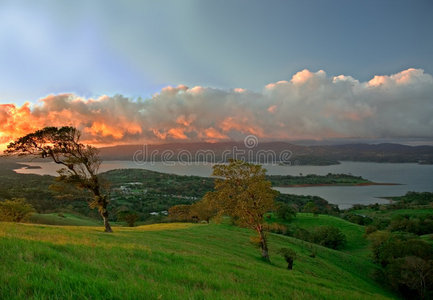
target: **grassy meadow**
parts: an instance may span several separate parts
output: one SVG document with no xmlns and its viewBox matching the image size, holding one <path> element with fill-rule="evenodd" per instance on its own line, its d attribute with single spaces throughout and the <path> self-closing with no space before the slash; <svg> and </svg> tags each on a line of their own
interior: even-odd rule
<svg viewBox="0 0 433 300">
<path fill-rule="evenodd" d="M 319 226 L 331 226 L 339 228 L 347 238 L 347 242 L 342 251 L 348 253 L 355 255 L 359 255 L 368 258 L 371 252 L 369 248 L 368 243 L 364 236 L 366 227 L 352 223 L 337 217 L 326 215 L 314 215 L 310 213 L 298 213 L 297 215 L 290 223 L 291 226 L 297 226 L 302 228 L 309 229 Z"/>
<path fill-rule="evenodd" d="M 102 225 L 102 222 L 92 218 L 84 216 L 79 216 L 75 214 L 67 213 L 53 213 L 43 214 L 35 213 L 30 216 L 29 222 L 38 224 L 55 225 L 60 225 L 83 226 L 95 226 Z"/>
<path fill-rule="evenodd" d="M 62 226 L 8 223 L 0 223 L 0 299 L 227 299 L 391 299 L 393 295 L 378 285 L 371 277 L 375 267 L 366 256 L 357 254 L 363 246 L 349 237 L 348 247 L 341 252 L 315 245 L 317 253 L 315 258 L 309 257 L 311 247 L 309 243 L 280 235 L 270 234 L 271 264 L 262 261 L 258 251 L 250 243 L 251 231 L 229 225 L 173 223 L 149 225 L 130 228 L 116 226 L 113 234 L 103 233 L 101 227 L 89 226 Z M 290 247 L 298 253 L 292 271 L 287 270 L 285 261 L 276 253 L 280 247 Z M 337 222 L 334 218 L 321 215 L 310 220 L 308 215 L 301 214 L 294 222 Z M 343 229 L 358 235 L 356 227 Z"/>
</svg>

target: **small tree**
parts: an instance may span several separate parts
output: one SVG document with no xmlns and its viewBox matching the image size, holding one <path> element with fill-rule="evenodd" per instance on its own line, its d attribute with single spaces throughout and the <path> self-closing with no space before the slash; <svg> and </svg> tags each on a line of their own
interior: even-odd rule
<svg viewBox="0 0 433 300">
<path fill-rule="evenodd" d="M 81 134 L 78 130 L 72 127 L 47 127 L 24 136 L 9 144 L 5 153 L 11 155 L 21 155 L 45 158 L 50 158 L 57 164 L 64 166 L 58 171 L 59 175 L 58 180 L 67 183 L 71 184 L 80 189 L 84 189 L 90 191 L 93 195 L 92 199 L 89 203 L 90 208 L 97 208 L 104 222 L 105 232 L 112 232 L 108 219 L 109 216 L 107 208 L 108 204 L 108 197 L 103 193 L 100 181 L 97 175 L 101 162 L 102 162 L 98 155 L 98 150 L 94 147 L 80 143 Z"/>
<path fill-rule="evenodd" d="M 129 227 L 133 227 L 135 226 L 135 222 L 138 221 L 139 217 L 139 216 L 137 213 L 133 212 L 123 212 L 119 214 L 119 220 L 125 221 Z"/>
<path fill-rule="evenodd" d="M 277 202 L 276 208 L 276 212 L 275 212 L 278 218 L 279 218 L 286 221 L 290 221 L 293 219 L 292 218 L 296 217 L 296 211 L 294 207 L 283 202 Z"/>
<path fill-rule="evenodd" d="M 18 222 L 25 221 L 31 214 L 35 212 L 35 210 L 31 204 L 27 203 L 24 198 L 14 198 L 11 200 L 0 201 L 0 221 L 11 222 Z"/>
<path fill-rule="evenodd" d="M 346 242 L 346 237 L 342 231 L 339 228 L 331 226 L 319 226 L 313 230 L 312 234 L 312 238 L 313 242 L 329 248 L 335 249 L 339 249 L 343 248 Z"/>
<path fill-rule="evenodd" d="M 213 176 L 219 177 L 215 182 L 215 192 L 211 192 L 209 196 L 215 199 L 215 203 L 219 216 L 226 215 L 230 216 L 238 224 L 252 229 L 256 231 L 258 236 L 258 240 L 261 250 L 262 258 L 269 261 L 269 256 L 267 239 L 264 227 L 264 215 L 274 207 L 274 199 L 277 194 L 272 188 L 270 182 L 265 179 L 266 171 L 260 165 L 256 165 L 232 159 L 228 165 L 215 165 L 213 169 Z"/>
<path fill-rule="evenodd" d="M 170 208 L 169 208 L 168 212 L 169 218 L 173 221 L 179 221 L 183 222 L 190 221 L 192 220 L 191 215 L 191 205 L 186 205 L 180 204 L 182 205 L 176 205 Z"/>
<path fill-rule="evenodd" d="M 386 271 L 389 283 L 396 289 L 401 289 L 400 286 L 406 287 L 417 292 L 421 299 L 426 299 L 427 294 L 432 292 L 433 284 L 433 260 L 425 260 L 416 256 L 406 256 L 406 257 L 395 259 L 387 266 Z"/>
<path fill-rule="evenodd" d="M 311 202 L 306 203 L 304 207 L 303 208 L 303 212 L 309 213 L 313 213 L 315 217 L 316 216 L 317 216 L 319 212 L 319 208 L 317 206 L 314 202 L 310 201 Z"/>
<path fill-rule="evenodd" d="M 284 258 L 287 263 L 288 264 L 287 269 L 292 270 L 293 268 L 293 264 L 294 260 L 296 257 L 296 251 L 295 253 L 292 249 L 286 248 L 281 248 L 279 251 L 279 252 Z"/>
<path fill-rule="evenodd" d="M 190 211 L 190 215 L 192 219 L 195 219 L 201 221 L 205 221 L 209 223 L 210 219 L 215 216 L 217 212 L 214 205 L 212 197 L 212 193 L 207 193 L 201 200 L 191 205 Z"/>
</svg>

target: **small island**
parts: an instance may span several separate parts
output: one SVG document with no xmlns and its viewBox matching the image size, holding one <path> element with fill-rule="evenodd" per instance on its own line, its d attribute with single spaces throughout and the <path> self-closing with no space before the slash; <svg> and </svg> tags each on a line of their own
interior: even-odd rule
<svg viewBox="0 0 433 300">
<path fill-rule="evenodd" d="M 30 169 L 28 170 L 35 169 L 42 169 L 41 166 L 35 166 L 25 165 L 24 169 Z"/>
<path fill-rule="evenodd" d="M 329 173 L 326 175 L 320 175 L 310 174 L 303 176 L 301 173 L 299 176 L 283 175 L 273 175 L 267 176 L 267 180 L 271 181 L 273 187 L 299 187 L 322 186 L 358 186 L 381 185 L 399 185 L 395 183 L 379 183 L 373 182 L 360 176 L 356 176 L 348 174 L 335 174 Z"/>
</svg>

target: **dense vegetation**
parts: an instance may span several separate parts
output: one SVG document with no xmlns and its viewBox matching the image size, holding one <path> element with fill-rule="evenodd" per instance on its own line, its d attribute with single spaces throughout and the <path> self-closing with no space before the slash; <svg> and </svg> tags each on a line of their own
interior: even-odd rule
<svg viewBox="0 0 433 300">
<path fill-rule="evenodd" d="M 10 200 L 0 201 L 0 221 L 11 222 L 20 222 L 27 221 L 32 213 L 34 213 L 34 208 L 29 204 L 28 204 L 24 198 L 14 198 Z"/>
<path fill-rule="evenodd" d="M 333 174 L 329 173 L 324 176 L 312 174 L 306 175 L 305 176 L 277 175 L 268 176 L 268 178 L 271 182 L 273 186 L 285 186 L 308 185 L 349 185 L 368 184 L 372 182 L 359 176 L 355 176 L 346 174 Z"/>
<path fill-rule="evenodd" d="M 110 220 L 117 221 L 119 216 L 127 212 L 134 212 L 138 214 L 140 221 L 162 221 L 165 213 L 170 207 L 180 204 L 191 204 L 202 198 L 207 192 L 212 190 L 214 185 L 214 179 L 194 176 L 182 176 L 171 174 L 160 173 L 142 169 L 120 169 L 106 172 L 100 175 L 103 181 L 109 183 L 110 202 L 109 206 L 112 212 Z M 81 215 L 97 218 L 98 215 L 96 211 L 88 209 L 88 205 L 85 199 L 91 196 L 87 193 L 77 191 L 64 186 L 53 188 L 56 183 L 53 176 L 44 176 L 29 174 L 17 174 L 13 170 L 23 166 L 12 161 L 0 159 L 0 200 L 16 198 L 24 198 L 35 208 L 38 213 L 52 213 L 56 212 L 77 213 Z M 314 203 L 313 209 L 318 213 L 337 213 L 339 208 L 316 196 L 305 196 L 278 194 L 276 201 L 287 203 L 295 206 L 300 212 L 309 201 Z M 267 176 L 271 180 L 280 176 Z M 318 176 L 317 178 L 326 179 L 326 176 Z M 159 216 L 153 216 L 149 213 L 160 214 Z M 298 181 L 297 176 L 292 179 Z"/>
<path fill-rule="evenodd" d="M 433 193 L 425 192 L 421 193 L 417 192 L 408 192 L 406 195 L 398 197 L 389 197 L 393 201 L 389 204 L 383 205 L 376 204 L 364 206 L 365 205 L 356 205 L 350 209 L 346 210 L 342 216 L 349 221 L 363 225 L 369 225 L 370 230 L 380 230 L 385 229 L 391 231 L 396 231 L 412 233 L 418 235 L 422 235 L 433 234 Z"/>
<path fill-rule="evenodd" d="M 23 166 L 9 160 L 0 159 L 0 200 L 3 200 L 15 198 L 25 198 L 38 212 L 45 213 L 57 211 L 67 207 L 69 203 L 64 199 L 60 199 L 55 197 L 49 187 L 54 183 L 54 177 L 50 176 L 43 176 L 31 174 L 18 174 L 13 171 L 13 169 L 21 168 Z"/>
<path fill-rule="evenodd" d="M 423 299 L 432 299 L 433 293 L 433 193 L 408 192 L 405 196 L 391 197 L 392 203 L 385 205 L 378 204 L 365 206 L 357 205 L 345 212 L 342 216 L 351 222 L 366 225 L 366 233 L 372 245 L 372 256 L 374 261 L 383 268 L 377 274 L 377 278 L 389 287 L 394 289 L 407 298 L 412 298 L 416 296 Z"/>
</svg>

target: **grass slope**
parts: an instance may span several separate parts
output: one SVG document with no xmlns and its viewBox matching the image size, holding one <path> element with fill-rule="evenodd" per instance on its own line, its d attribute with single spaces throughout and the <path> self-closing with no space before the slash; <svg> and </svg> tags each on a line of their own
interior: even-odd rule
<svg viewBox="0 0 433 300">
<path fill-rule="evenodd" d="M 29 221 L 32 223 L 40 224 L 53 225 L 59 225 L 82 226 L 97 226 L 102 224 L 102 222 L 98 222 L 98 220 L 93 219 L 89 217 L 83 216 L 67 213 L 61 213 L 40 214 L 36 213 L 32 214 Z"/>
<path fill-rule="evenodd" d="M 316 258 L 310 258 L 305 242 L 279 235 L 270 234 L 271 264 L 267 264 L 259 259 L 257 250 L 250 245 L 249 238 L 251 232 L 245 229 L 224 225 L 160 224 L 129 228 L 116 228 L 113 234 L 102 233 L 102 227 L 82 227 L 0 223 L 0 299 L 157 299 L 373 299 L 386 299 L 394 296 L 385 291 L 368 276 L 374 269 L 364 258 L 320 247 Z M 286 263 L 275 252 L 281 247 L 290 247 L 298 253 L 293 272 L 286 270 Z"/>
<path fill-rule="evenodd" d="M 337 217 L 326 215 L 315 215 L 308 213 L 298 213 L 294 219 L 290 223 L 290 225 L 296 226 L 307 229 L 311 229 L 312 227 L 323 226 L 329 226 L 338 227 L 345 235 L 347 239 L 347 242 L 343 250 L 345 252 L 366 257 L 368 257 L 370 253 L 368 246 L 368 241 L 364 237 L 365 230 L 364 226 L 358 225 L 347 221 Z"/>
<path fill-rule="evenodd" d="M 391 219 L 400 215 L 405 216 L 417 217 L 429 215 L 433 214 L 433 208 L 408 208 L 406 209 L 381 210 L 364 209 L 354 210 L 353 209 L 353 213 L 356 213 L 362 215 L 384 219 L 384 218 L 389 219 Z"/>
</svg>

